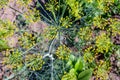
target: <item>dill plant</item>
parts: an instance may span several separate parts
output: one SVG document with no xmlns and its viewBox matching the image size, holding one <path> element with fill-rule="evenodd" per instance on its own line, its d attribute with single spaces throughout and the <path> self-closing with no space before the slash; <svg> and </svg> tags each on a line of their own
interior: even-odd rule
<svg viewBox="0 0 120 80">
<path fill-rule="evenodd" d="M 18 0 L 17 3 L 19 7 L 23 6 L 26 11 L 20 12 L 18 11 L 25 24 L 23 26 L 19 19 L 18 20 L 18 24 L 17 21 L 15 26 L 11 22 L 7 21 L 0 21 L 0 46 L 4 47 L 0 49 L 5 56 L 3 63 L 13 70 L 13 72 L 16 73 L 6 78 L 8 79 L 12 79 L 17 78 L 23 80 L 28 78 L 30 80 L 85 80 L 89 80 L 93 73 L 95 75 L 95 79 L 100 79 L 104 80 L 108 79 L 109 75 L 107 74 L 110 72 L 108 68 L 112 65 L 109 64 L 110 60 L 110 55 L 113 54 L 115 49 L 117 50 L 116 46 L 119 47 L 113 43 L 111 39 L 111 36 L 118 34 L 120 34 L 119 31 L 119 21 L 115 19 L 111 18 L 107 15 L 107 11 L 112 17 L 112 14 L 108 12 L 110 12 L 111 8 L 110 7 L 114 5 L 116 0 L 111 0 L 107 1 L 101 0 L 81 0 L 83 1 L 77 0 L 48 0 L 44 5 L 38 0 L 36 2 L 34 7 L 31 6 L 31 4 L 32 0 Z M 44 20 L 44 22 L 48 24 L 46 28 L 45 27 L 42 33 L 38 33 L 30 30 L 28 26 L 35 23 L 41 21 L 39 20 Z M 19 39 L 17 47 L 12 49 L 7 47 L 7 43 L 5 38 L 14 34 L 18 34 Z M 2 7 L 7 4 L 4 0 L 2 4 L 1 2 Z M 77 36 L 78 40 L 76 42 L 75 40 Z M 104 17 L 105 14 L 108 17 Z M 16 30 L 16 27 L 18 27 L 18 30 Z M 47 44 L 47 46 L 43 45 Z M 74 50 L 72 49 L 76 49 L 76 51 Z M 46 46 L 47 50 L 45 48 Z"/>
</svg>

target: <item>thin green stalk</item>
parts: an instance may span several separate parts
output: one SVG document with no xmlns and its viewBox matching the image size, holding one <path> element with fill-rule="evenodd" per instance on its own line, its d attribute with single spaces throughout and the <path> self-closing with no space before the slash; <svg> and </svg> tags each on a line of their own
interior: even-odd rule
<svg viewBox="0 0 120 80">
<path fill-rule="evenodd" d="M 61 0 L 59 0 L 58 5 L 60 7 L 61 6 L 60 1 Z M 57 16 L 60 16 L 60 10 L 59 8 L 58 14 Z"/>
<path fill-rule="evenodd" d="M 52 11 L 53 16 L 56 24 L 57 24 L 57 19 L 54 11 Z"/>
<path fill-rule="evenodd" d="M 56 24 L 50 15 L 48 14 L 39 1 L 38 1 L 40 6 L 44 11 L 51 20 Z"/>
<path fill-rule="evenodd" d="M 39 14 L 43 17 L 44 17 L 44 19 L 51 23 L 52 24 L 53 24 L 51 20 L 50 20 L 45 16 L 43 14 Z"/>
<path fill-rule="evenodd" d="M 62 19 L 65 13 L 65 11 L 67 7 L 67 5 L 64 5 L 63 8 L 61 16 Z"/>
</svg>

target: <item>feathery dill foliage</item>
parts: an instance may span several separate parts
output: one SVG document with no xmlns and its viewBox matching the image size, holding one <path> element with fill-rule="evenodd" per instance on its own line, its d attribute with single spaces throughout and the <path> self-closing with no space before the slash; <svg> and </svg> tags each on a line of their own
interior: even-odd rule
<svg viewBox="0 0 120 80">
<path fill-rule="evenodd" d="M 8 79 L 12 79 L 14 78 L 22 80 L 26 79 L 33 80 L 89 80 L 93 74 L 96 80 L 106 80 L 109 78 L 110 68 L 112 67 L 110 61 L 110 56 L 114 54 L 119 53 L 120 50 L 119 45 L 120 40 L 118 38 L 113 41 L 112 37 L 118 37 L 120 34 L 120 26 L 119 19 L 113 18 L 120 10 L 117 2 L 120 3 L 119 0 L 48 0 L 45 4 L 38 0 L 34 4 L 32 0 L 17 0 L 16 5 L 23 8 L 23 12 L 18 11 L 21 19 L 16 19 L 16 24 L 14 24 L 8 20 L 0 20 L 0 51 L 4 56 L 3 63 L 9 68 L 11 68 L 12 72 L 16 74 L 6 78 Z M 28 27 L 32 24 L 39 22 L 40 20 L 44 20 L 47 25 L 43 30 L 42 32 L 36 32 Z M 6 40 L 16 34 L 17 34 L 18 38 L 18 42 L 16 47 L 12 48 L 8 46 L 8 41 Z M 5 0 L 0 0 L 0 8 L 2 8 L 8 4 L 10 0 L 8 2 Z M 115 10 L 119 10 L 117 12 L 112 9 L 113 5 L 115 8 Z M 38 26 L 32 26 L 34 30 Z M 41 27 L 43 25 L 38 25 Z"/>
</svg>

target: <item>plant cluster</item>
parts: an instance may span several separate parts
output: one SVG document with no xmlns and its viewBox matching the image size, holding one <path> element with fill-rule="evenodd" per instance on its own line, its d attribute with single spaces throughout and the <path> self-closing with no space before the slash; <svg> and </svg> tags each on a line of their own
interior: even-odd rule
<svg viewBox="0 0 120 80">
<path fill-rule="evenodd" d="M 33 0 L 17 0 L 17 4 L 21 7 L 23 6 L 23 12 L 19 12 L 19 15 L 17 15 L 16 21 L 13 23 L 8 20 L 0 20 L 0 52 L 5 56 L 2 63 L 12 70 L 14 74 L 6 79 L 12 79 L 17 78 L 21 80 L 27 79 L 32 80 L 89 80 L 94 77 L 95 80 L 106 80 L 110 78 L 109 74 L 112 70 L 111 57 L 113 55 L 119 55 L 114 58 L 119 64 L 120 58 L 120 30 L 119 16 L 120 8 L 120 0 L 49 0 L 45 2 L 39 1 L 41 0 L 36 0 L 34 6 L 30 4 L 32 4 Z M 30 25 L 38 22 L 42 19 L 47 26 L 43 28 L 43 32 L 36 32 L 30 29 Z M 7 38 L 12 37 L 16 33 L 18 37 L 18 42 L 16 47 L 10 47 L 8 44 Z M 0 8 L 8 4 L 3 0 L 0 4 Z M 117 70 L 116 74 L 119 75 L 120 71 L 118 63 L 116 66 Z M 35 25 L 31 27 L 36 27 Z M 118 15 L 118 17 L 114 16 Z M 39 26 L 42 27 L 42 25 Z"/>
</svg>

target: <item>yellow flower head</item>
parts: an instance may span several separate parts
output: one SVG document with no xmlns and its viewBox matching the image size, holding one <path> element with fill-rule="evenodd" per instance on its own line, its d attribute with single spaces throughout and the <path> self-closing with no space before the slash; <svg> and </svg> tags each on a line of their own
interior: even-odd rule
<svg viewBox="0 0 120 80">
<path fill-rule="evenodd" d="M 27 56 L 26 54 L 25 61 L 26 65 L 27 63 L 27 67 L 31 70 L 35 71 L 36 70 L 40 70 L 41 69 L 43 64 L 44 64 L 44 62 L 41 55 L 39 54 L 28 54 Z"/>
<path fill-rule="evenodd" d="M 103 53 L 107 53 L 110 49 L 112 45 L 112 41 L 111 43 L 110 38 L 105 34 L 107 33 L 101 33 L 100 35 L 96 37 L 96 40 L 97 52 Z"/>
<path fill-rule="evenodd" d="M 56 56 L 60 59 L 64 60 L 68 60 L 70 55 L 71 51 L 69 48 L 64 45 L 61 45 L 61 47 L 60 45 L 56 51 Z"/>
</svg>

